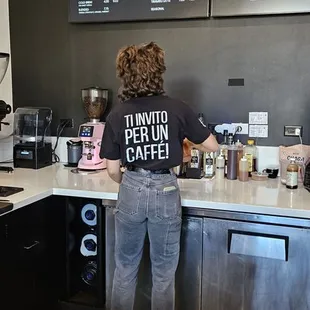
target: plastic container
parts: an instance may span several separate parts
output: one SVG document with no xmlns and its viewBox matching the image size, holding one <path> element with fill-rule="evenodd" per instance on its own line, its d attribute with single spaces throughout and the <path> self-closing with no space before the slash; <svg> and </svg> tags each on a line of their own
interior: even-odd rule
<svg viewBox="0 0 310 310">
<path fill-rule="evenodd" d="M 79 140 L 68 140 L 66 144 L 67 144 L 67 153 L 68 165 L 77 167 L 78 165 L 79 160 L 81 159 L 82 153 L 83 142 Z"/>
<path fill-rule="evenodd" d="M 249 139 L 247 142 L 247 144 L 244 149 L 243 153 L 246 158 L 247 158 L 249 165 L 249 176 L 251 176 L 252 172 L 256 172 L 257 151 L 257 149 L 254 143 L 255 143 L 253 139 Z"/>
<path fill-rule="evenodd" d="M 222 155 L 221 153 L 217 158 L 216 161 L 216 179 L 224 179 L 225 177 L 225 159 Z"/>
<path fill-rule="evenodd" d="M 243 182 L 247 182 L 249 180 L 249 176 L 248 171 L 249 173 L 249 168 L 248 161 L 246 157 L 242 157 L 239 162 L 239 172 L 238 177 L 239 181 Z"/>
<path fill-rule="evenodd" d="M 264 181 L 268 180 L 268 174 L 263 172 L 261 173 L 257 172 L 253 172 L 251 176 L 252 176 L 252 180 L 257 181 Z"/>
</svg>

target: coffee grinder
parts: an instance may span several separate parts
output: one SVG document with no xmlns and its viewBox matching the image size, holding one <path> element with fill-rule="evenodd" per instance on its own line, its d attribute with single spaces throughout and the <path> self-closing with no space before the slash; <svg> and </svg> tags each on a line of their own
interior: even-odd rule
<svg viewBox="0 0 310 310">
<path fill-rule="evenodd" d="M 100 158 L 100 154 L 101 142 L 105 126 L 105 123 L 99 121 L 105 111 L 107 106 L 108 98 L 108 90 L 97 87 L 91 87 L 82 90 L 82 101 L 83 101 L 85 110 L 88 116 L 89 120 L 88 122 L 80 125 L 78 135 L 83 142 L 82 155 L 81 159 L 79 160 L 78 167 L 79 170 L 86 170 L 91 171 L 105 169 L 106 167 L 106 160 Z"/>
<path fill-rule="evenodd" d="M 5 75 L 8 68 L 9 60 L 9 54 L 5 53 L 0 53 L 0 84 L 1 84 L 3 80 Z M 0 132 L 1 130 L 1 125 L 8 125 L 10 124 L 6 122 L 2 122 L 2 121 L 6 116 L 7 114 L 11 113 L 11 106 L 7 104 L 6 103 L 6 102 L 0 99 Z"/>
</svg>

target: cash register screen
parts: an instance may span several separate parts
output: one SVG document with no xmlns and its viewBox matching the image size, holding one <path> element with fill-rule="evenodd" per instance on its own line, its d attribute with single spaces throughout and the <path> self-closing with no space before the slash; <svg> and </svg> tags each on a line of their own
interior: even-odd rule
<svg viewBox="0 0 310 310">
<path fill-rule="evenodd" d="M 155 20 L 170 19 L 179 19 L 200 18 L 208 16 L 208 0 L 84 0 L 69 0 L 69 21 L 75 23 L 106 22 L 129 21 Z"/>
</svg>

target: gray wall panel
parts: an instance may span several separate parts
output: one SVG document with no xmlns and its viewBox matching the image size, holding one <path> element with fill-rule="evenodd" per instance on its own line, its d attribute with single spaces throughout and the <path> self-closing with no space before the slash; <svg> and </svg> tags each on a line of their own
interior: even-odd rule
<svg viewBox="0 0 310 310">
<path fill-rule="evenodd" d="M 54 113 L 54 131 L 60 118 L 73 117 L 76 124 L 83 122 L 85 115 L 80 99 L 80 89 L 94 84 L 111 89 L 112 95 L 110 106 L 117 103 L 118 82 L 115 76 L 115 57 L 119 48 L 127 44 L 156 40 L 166 51 L 167 70 L 165 81 L 168 94 L 178 97 L 190 103 L 197 112 L 203 112 L 209 122 L 239 121 L 248 122 L 248 111 L 268 111 L 270 115 L 269 139 L 260 139 L 259 144 L 267 145 L 290 144 L 299 143 L 297 138 L 283 138 L 283 125 L 288 124 L 302 124 L 304 128 L 304 141 L 310 143 L 309 125 L 310 121 L 310 16 L 286 16 L 254 18 L 140 23 L 73 25 L 68 23 L 67 8 L 67 1 L 59 0 L 51 2 L 35 0 L 27 3 L 16 0 L 10 0 L 13 77 L 14 107 L 22 106 L 26 104 L 52 106 Z M 245 78 L 245 87 L 227 87 L 228 78 Z M 77 127 L 64 131 L 67 136 L 76 134 Z"/>
</svg>

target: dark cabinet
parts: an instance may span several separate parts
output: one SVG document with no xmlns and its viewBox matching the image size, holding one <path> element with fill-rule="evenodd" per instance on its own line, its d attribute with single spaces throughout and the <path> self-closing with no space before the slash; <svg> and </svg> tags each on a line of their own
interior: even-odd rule
<svg viewBox="0 0 310 310">
<path fill-rule="evenodd" d="M 203 230 L 203 248 L 202 309 L 223 310 L 238 310 L 242 309 L 251 310 L 305 310 L 310 309 L 310 283 L 309 276 L 310 248 L 309 244 L 310 234 L 310 229 L 261 224 L 217 219 L 205 218 Z"/>
<path fill-rule="evenodd" d="M 8 310 L 39 309 L 56 309 L 58 300 L 65 291 L 65 211 L 64 204 L 61 198 L 51 197 L 3 216 L 0 219 L 0 244 L 1 248 L 0 263 L 1 280 L 0 284 L 1 298 L 0 302 L 1 308 Z"/>
<path fill-rule="evenodd" d="M 202 277 L 201 273 L 202 267 L 202 249 L 203 239 L 202 235 L 203 219 L 194 217 L 187 216 L 183 218 L 181 241 L 181 246 L 180 259 L 176 277 L 176 309 L 181 310 L 201 310 L 201 293 Z M 149 242 L 146 240 L 143 256 L 140 267 L 134 309 L 151 309 L 151 290 L 152 286 L 150 258 L 149 253 Z M 106 260 L 106 285 L 107 309 L 110 309 L 111 302 L 110 298 L 112 289 L 113 275 L 115 267 L 114 256 L 114 242 L 115 238 L 113 208 L 106 208 L 106 251 L 107 255 Z"/>
<path fill-rule="evenodd" d="M 211 16 L 215 17 L 228 16 L 256 15 L 262 15 L 285 14 L 302 13 L 306 13 L 310 12 L 310 1 L 306 0 L 242 0 L 212 0 L 211 11 Z"/>
<path fill-rule="evenodd" d="M 99 309 L 104 308 L 105 302 L 105 210 L 101 203 L 101 200 L 75 197 L 68 197 L 67 202 L 67 210 L 66 233 L 68 237 L 66 250 L 67 254 L 66 260 L 67 286 L 67 298 L 62 302 L 62 306 L 67 306 L 63 309 L 75 309 L 80 306 L 91 309 Z"/>
<path fill-rule="evenodd" d="M 181 240 L 180 259 L 176 275 L 176 309 L 183 310 L 201 310 L 201 300 L 202 278 L 202 260 L 203 250 L 202 246 L 203 240 L 202 232 L 203 226 L 203 220 L 204 219 L 190 216 L 183 217 Z"/>
</svg>

